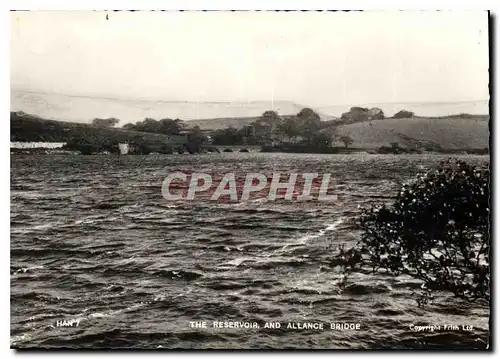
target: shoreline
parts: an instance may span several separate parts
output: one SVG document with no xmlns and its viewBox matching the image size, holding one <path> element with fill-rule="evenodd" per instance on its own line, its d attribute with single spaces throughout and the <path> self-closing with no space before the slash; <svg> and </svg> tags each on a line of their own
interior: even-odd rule
<svg viewBox="0 0 500 359">
<path fill-rule="evenodd" d="M 10 156 L 37 155 L 63 155 L 68 156 L 72 155 L 83 156 L 113 156 L 117 157 L 130 156 L 153 156 L 192 155 L 204 155 L 206 154 L 221 155 L 225 153 L 261 153 L 272 154 L 276 153 L 305 154 L 340 155 L 344 156 L 351 155 L 439 155 L 471 155 L 490 156 L 489 150 L 481 149 L 464 149 L 441 151 L 416 151 L 394 152 L 379 152 L 375 150 L 362 150 L 330 152 L 324 151 L 273 151 L 251 150 L 238 150 L 206 151 L 195 153 L 183 152 L 185 153 L 161 153 L 153 152 L 146 154 L 133 153 L 129 154 L 123 154 L 106 152 L 101 152 L 89 154 L 83 154 L 77 151 L 57 149 L 35 148 L 37 149 L 20 149 L 10 148 Z"/>
</svg>

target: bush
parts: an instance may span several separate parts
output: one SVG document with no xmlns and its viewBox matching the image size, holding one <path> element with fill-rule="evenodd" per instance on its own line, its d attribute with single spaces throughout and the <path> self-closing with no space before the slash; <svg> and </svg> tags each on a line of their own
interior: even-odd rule
<svg viewBox="0 0 500 359">
<path fill-rule="evenodd" d="M 460 161 L 445 161 L 438 169 L 420 177 L 414 183 L 404 186 L 391 207 L 385 205 L 368 210 L 360 218 L 360 226 L 363 231 L 360 242 L 355 248 L 341 254 L 351 268 L 368 266 L 372 270 L 383 270 L 394 275 L 406 274 L 422 281 L 427 292 L 440 290 L 453 292 L 455 296 L 469 300 L 489 299 L 490 291 L 489 253 L 490 249 L 489 214 L 489 184 L 490 174 L 488 168 L 477 168 Z"/>
<path fill-rule="evenodd" d="M 107 152 L 111 153 L 116 154 L 120 153 L 119 146 L 118 142 L 113 140 L 107 139 L 100 144 L 100 151 L 103 152 Z"/>
<path fill-rule="evenodd" d="M 185 147 L 183 146 L 179 146 L 175 148 L 174 153 L 183 154 L 185 153 Z"/>
<path fill-rule="evenodd" d="M 443 150 L 443 149 L 439 144 L 431 143 L 427 143 L 423 146 L 425 151 L 440 152 L 444 151 Z"/>
<path fill-rule="evenodd" d="M 410 111 L 404 110 L 402 110 L 393 115 L 393 118 L 398 118 L 396 119 L 403 118 L 412 118 L 414 115 L 414 113 Z"/>
<path fill-rule="evenodd" d="M 396 154 L 407 153 L 410 151 L 405 148 L 400 146 L 399 143 L 395 142 L 392 142 L 390 147 L 386 146 L 381 146 L 377 151 L 377 153 L 382 154 Z"/>
<path fill-rule="evenodd" d="M 119 119 L 115 118 L 108 118 L 104 119 L 98 118 L 96 118 L 91 121 L 92 125 L 100 127 L 113 127 L 119 123 L 120 121 Z"/>
<path fill-rule="evenodd" d="M 185 146 L 185 148 L 190 154 L 201 153 L 202 151 L 202 145 L 199 143 L 192 142 L 188 142 Z"/>
<path fill-rule="evenodd" d="M 148 144 L 143 142 L 144 143 L 140 143 L 135 146 L 135 153 L 143 155 L 148 155 L 154 152 L 155 152 L 155 150 L 152 146 Z"/>
<path fill-rule="evenodd" d="M 70 138 L 67 142 L 63 147 L 64 150 L 78 151 L 84 155 L 90 155 L 99 152 L 101 146 L 98 144 L 94 138 L 82 137 L 77 136 Z"/>
<path fill-rule="evenodd" d="M 385 118 L 384 112 L 379 108 L 373 107 L 375 108 L 351 107 L 349 112 L 346 112 L 341 115 L 341 119 L 345 123 L 356 122 L 376 120 L 383 119 Z"/>
<path fill-rule="evenodd" d="M 173 154 L 173 148 L 172 146 L 167 144 L 163 144 L 162 147 L 161 145 L 158 152 L 161 154 Z"/>
</svg>

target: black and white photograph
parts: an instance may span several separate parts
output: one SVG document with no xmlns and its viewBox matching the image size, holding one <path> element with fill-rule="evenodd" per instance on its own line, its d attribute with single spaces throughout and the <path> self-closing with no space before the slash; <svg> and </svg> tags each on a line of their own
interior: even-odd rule
<svg viewBox="0 0 500 359">
<path fill-rule="evenodd" d="M 36 10 L 22 11 L 9 11 L 10 137 L 10 249 L 10 337 L 10 349 L 141 350 L 331 350 L 348 351 L 397 350 L 491 350 L 491 167 L 490 54 L 492 15 L 488 10 L 418 10 L 314 11 Z"/>
</svg>

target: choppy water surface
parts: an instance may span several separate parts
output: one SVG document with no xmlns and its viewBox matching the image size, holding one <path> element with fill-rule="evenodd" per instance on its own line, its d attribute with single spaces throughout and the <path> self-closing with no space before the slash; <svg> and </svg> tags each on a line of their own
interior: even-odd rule
<svg viewBox="0 0 500 359">
<path fill-rule="evenodd" d="M 489 312 L 487 303 L 468 304 L 442 294 L 430 305 L 419 309 L 412 293 L 421 284 L 408 278 L 356 272 L 342 293 L 337 285 L 342 273 L 329 266 L 329 259 L 336 253 L 338 244 L 353 245 L 359 236 L 354 220 L 362 208 L 391 199 L 401 184 L 427 168 L 436 166 L 445 156 L 314 155 L 246 153 L 208 155 L 150 156 L 12 156 L 11 179 L 11 346 L 19 347 L 125 348 L 358 348 L 485 347 L 487 341 Z M 160 188 L 165 175 L 176 170 L 219 173 L 234 172 L 332 172 L 338 197 L 337 203 L 276 201 L 251 201 L 244 203 L 214 202 L 206 200 L 167 202 L 161 195 Z M 289 322 L 348 322 L 361 323 L 360 331 L 237 329 L 193 329 L 188 324 L 194 320 L 216 321 Z M 473 325 L 473 331 L 441 331 L 417 333 L 408 328 L 412 325 Z M 56 320 L 80 319 L 79 327 L 56 327 Z M 463 156 L 465 160 L 478 163 L 488 161 L 488 157 Z"/>
</svg>

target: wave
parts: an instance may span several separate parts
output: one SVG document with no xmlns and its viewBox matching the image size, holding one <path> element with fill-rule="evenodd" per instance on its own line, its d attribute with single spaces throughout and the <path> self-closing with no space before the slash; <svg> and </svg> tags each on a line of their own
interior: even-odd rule
<svg viewBox="0 0 500 359">
<path fill-rule="evenodd" d="M 174 280 L 182 280 L 189 281 L 197 279 L 203 276 L 202 274 L 196 272 L 180 270 L 160 270 L 153 273 L 154 276 L 158 276 Z"/>
<path fill-rule="evenodd" d="M 276 258 L 277 254 L 303 247 L 306 244 L 311 240 L 323 236 L 329 232 L 336 231 L 341 224 L 345 221 L 345 217 L 341 217 L 329 224 L 324 228 L 313 234 L 309 234 L 301 237 L 294 241 L 278 247 L 274 251 L 267 253 L 263 253 L 261 252 L 253 256 L 243 256 L 235 258 L 230 261 L 218 266 L 218 268 L 234 267 L 238 267 L 245 263 L 249 267 L 256 269 L 269 269 L 278 266 L 286 265 L 289 266 L 296 267 L 308 264 L 306 260 L 299 258 Z M 263 250 L 264 251 L 271 246 L 267 244 L 244 245 L 242 249 L 254 248 Z"/>
<path fill-rule="evenodd" d="M 281 248 L 276 251 L 278 252 L 283 251 L 290 247 L 298 246 L 299 245 L 303 245 L 314 239 L 316 239 L 324 236 L 327 232 L 336 231 L 341 224 L 345 222 L 345 217 L 340 217 L 332 223 L 327 225 L 328 226 L 322 229 L 315 233 L 307 234 L 299 238 L 296 242 L 287 244 Z"/>
<path fill-rule="evenodd" d="M 20 273 L 32 272 L 38 269 L 42 269 L 45 267 L 43 266 L 34 266 L 30 267 L 20 268 L 15 271 L 14 274 L 16 274 Z"/>
<path fill-rule="evenodd" d="M 383 293 L 392 291 L 392 290 L 391 286 L 382 283 L 378 283 L 374 285 L 366 284 L 361 284 L 353 283 L 355 284 L 348 285 L 344 290 L 344 292 L 353 295 L 361 295 L 379 293 Z"/>
<path fill-rule="evenodd" d="M 122 313 L 134 311 L 143 307 L 147 305 L 149 303 L 145 302 L 139 302 L 141 303 L 136 303 L 123 309 L 113 310 L 101 312 L 94 312 L 87 315 L 73 318 L 68 318 L 70 319 L 81 320 L 87 320 L 93 318 L 95 318 L 112 317 Z"/>
</svg>

